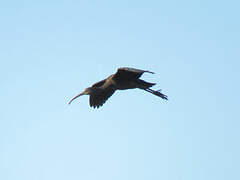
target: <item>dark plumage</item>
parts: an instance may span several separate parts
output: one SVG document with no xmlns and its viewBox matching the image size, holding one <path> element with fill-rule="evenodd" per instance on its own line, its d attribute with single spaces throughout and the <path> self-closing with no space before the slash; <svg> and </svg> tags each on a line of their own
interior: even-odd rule
<svg viewBox="0 0 240 180">
<path fill-rule="evenodd" d="M 139 79 L 144 72 L 155 74 L 153 72 L 142 70 L 132 68 L 128 68 L 124 67 L 126 68 L 119 68 L 116 73 L 103 80 L 96 83 L 91 86 L 91 87 L 87 88 L 81 93 L 73 98 L 69 103 L 69 104 L 75 99 L 82 95 L 90 95 L 90 97 L 89 102 L 91 107 L 98 108 L 103 105 L 112 94 L 117 90 L 122 90 L 138 88 L 144 90 L 162 98 L 167 100 L 167 96 L 163 94 L 160 91 L 162 90 L 158 90 L 156 91 L 149 88 L 155 85 L 155 83 L 150 83 L 143 80 Z"/>
</svg>

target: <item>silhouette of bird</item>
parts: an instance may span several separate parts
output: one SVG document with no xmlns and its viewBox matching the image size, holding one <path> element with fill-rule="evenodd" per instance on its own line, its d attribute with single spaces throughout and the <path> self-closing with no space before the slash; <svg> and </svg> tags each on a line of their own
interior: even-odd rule
<svg viewBox="0 0 240 180">
<path fill-rule="evenodd" d="M 154 74 L 153 72 L 149 71 L 132 68 L 123 67 L 125 68 L 123 68 L 118 68 L 118 69 L 116 73 L 109 76 L 109 77 L 94 84 L 90 87 L 85 89 L 84 91 L 73 98 L 72 98 L 68 104 L 71 104 L 71 102 L 80 96 L 85 95 L 90 95 L 90 97 L 89 101 L 90 107 L 98 108 L 104 104 L 107 100 L 110 96 L 111 97 L 116 90 L 122 90 L 138 88 L 144 90 L 157 96 L 162 98 L 163 99 L 168 100 L 167 96 L 161 93 L 161 89 L 156 91 L 149 88 L 155 85 L 157 83 L 153 83 L 147 82 L 141 79 L 139 79 L 144 72 Z"/>
</svg>

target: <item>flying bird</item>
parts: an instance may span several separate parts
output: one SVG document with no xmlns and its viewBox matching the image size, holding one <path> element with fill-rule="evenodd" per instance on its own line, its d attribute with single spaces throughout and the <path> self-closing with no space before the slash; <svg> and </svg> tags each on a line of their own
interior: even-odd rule
<svg viewBox="0 0 240 180">
<path fill-rule="evenodd" d="M 162 98 L 163 99 L 168 100 L 168 97 L 160 92 L 162 90 L 161 89 L 156 91 L 149 88 L 155 85 L 157 83 L 153 83 L 147 82 L 141 79 L 139 79 L 142 75 L 144 73 L 149 73 L 154 74 L 154 73 L 150 71 L 124 67 L 125 68 L 118 68 L 117 72 L 116 73 L 109 76 L 109 77 L 94 84 L 90 87 L 86 88 L 83 92 L 72 98 L 68 104 L 71 104 L 72 101 L 79 97 L 83 95 L 90 95 L 90 97 L 89 101 L 90 107 L 98 108 L 102 106 L 107 100 L 110 96 L 111 97 L 116 90 L 122 90 L 138 88 L 144 90 L 157 96 Z"/>
</svg>

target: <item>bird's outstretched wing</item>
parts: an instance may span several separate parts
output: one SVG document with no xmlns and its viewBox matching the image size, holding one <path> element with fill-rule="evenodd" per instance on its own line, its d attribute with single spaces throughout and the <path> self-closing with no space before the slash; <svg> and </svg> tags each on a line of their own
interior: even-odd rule
<svg viewBox="0 0 240 180">
<path fill-rule="evenodd" d="M 106 88 L 102 89 L 100 88 L 96 89 L 96 91 L 90 95 L 89 101 L 90 107 L 98 108 L 104 104 L 107 100 L 108 98 L 112 96 L 115 91 L 115 88 L 111 87 Z"/>
<path fill-rule="evenodd" d="M 115 74 L 114 75 L 114 79 L 122 79 L 120 80 L 129 79 L 136 79 L 140 78 L 142 74 L 146 72 L 154 74 L 154 73 L 150 71 L 137 69 L 133 68 L 123 67 L 124 68 L 119 68 Z"/>
<path fill-rule="evenodd" d="M 106 81 L 106 79 L 102 80 L 92 85 L 92 87 L 99 87 L 103 85 Z"/>
</svg>

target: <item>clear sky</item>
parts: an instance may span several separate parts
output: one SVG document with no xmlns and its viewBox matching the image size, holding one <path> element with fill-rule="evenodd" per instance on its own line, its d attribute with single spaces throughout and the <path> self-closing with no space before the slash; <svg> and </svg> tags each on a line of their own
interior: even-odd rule
<svg viewBox="0 0 240 180">
<path fill-rule="evenodd" d="M 126 0 L 117 1 L 107 0 L 99 1 L 55 0 L 49 1 L 9 0 L 0 2 L 0 63 L 1 100 L 0 107 L 0 180 L 7 180 L 129 180 L 239 180 L 240 158 L 240 117 L 239 112 L 240 72 L 240 2 L 232 0 L 225 1 L 209 0 L 190 1 Z M 142 77 L 147 81 L 159 83 L 153 88 L 161 90 L 170 97 L 168 102 L 141 90 L 118 91 L 99 109 L 91 109 L 88 104 L 88 96 L 81 97 L 68 106 L 67 102 L 85 88 L 115 72 L 117 68 L 125 66 L 154 71 L 157 74 L 146 74 Z"/>
</svg>

